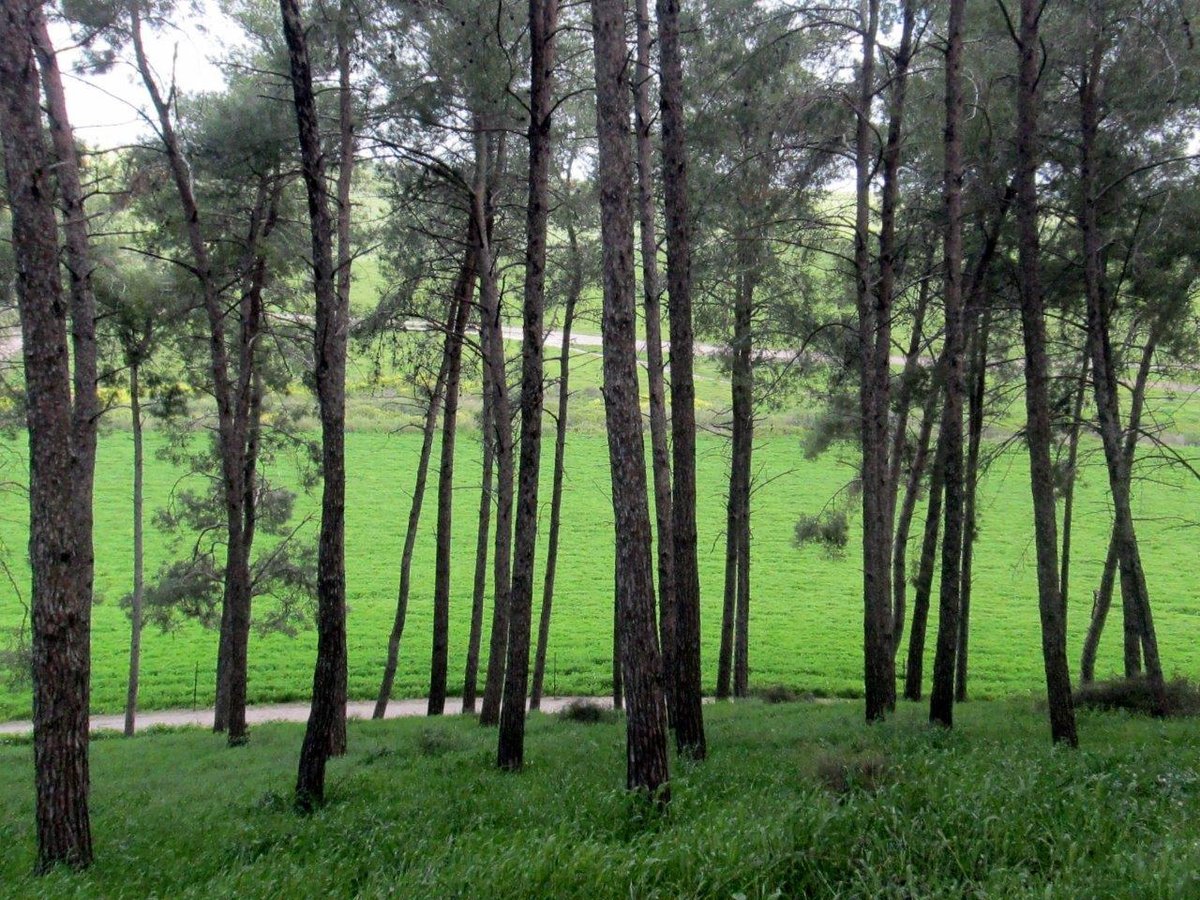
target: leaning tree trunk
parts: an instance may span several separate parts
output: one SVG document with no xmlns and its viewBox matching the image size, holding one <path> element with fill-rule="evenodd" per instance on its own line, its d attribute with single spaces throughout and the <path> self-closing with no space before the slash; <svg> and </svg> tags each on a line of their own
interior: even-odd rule
<svg viewBox="0 0 1200 900">
<path fill-rule="evenodd" d="M 552 155 L 551 128 L 558 0 L 530 0 L 531 79 L 529 141 L 529 164 L 523 316 L 521 406 L 521 444 L 510 609 L 508 654 L 503 691 L 497 761 L 501 769 L 518 770 L 523 764 L 532 613 L 532 599 L 537 538 L 538 505 L 544 387 L 543 338 L 547 228 L 549 208 L 549 169 Z"/>
<path fill-rule="evenodd" d="M 964 505 L 963 436 L 965 334 L 963 294 L 963 203 L 962 118 L 964 102 L 962 76 L 965 9 L 966 0 L 949 0 L 945 72 L 944 187 L 945 232 L 944 245 L 944 318 L 946 335 L 943 366 L 946 382 L 940 438 L 944 440 L 944 517 L 942 564 L 939 598 L 939 619 L 930 702 L 930 721 L 949 728 L 953 723 L 954 683 L 959 628 Z"/>
<path fill-rule="evenodd" d="M 1078 479 L 1078 459 L 1079 441 L 1083 426 L 1082 419 L 1090 361 L 1090 350 L 1085 347 L 1080 365 L 1080 372 L 1071 405 L 1071 416 L 1067 439 L 1066 482 L 1063 494 L 1062 535 L 1061 541 L 1060 590 L 1064 610 L 1069 610 L 1069 594 L 1075 496 L 1075 490 Z"/>
<path fill-rule="evenodd" d="M 892 655 L 896 656 L 905 630 L 907 610 L 907 553 L 912 524 L 928 460 L 937 395 L 936 391 L 931 391 L 924 406 L 914 454 L 909 468 L 904 495 L 897 520 L 892 562 L 893 618 Z"/>
<path fill-rule="evenodd" d="M 144 570 L 144 474 L 143 425 L 140 398 L 139 361 L 131 361 L 129 379 L 133 450 L 133 585 L 130 614 L 131 626 L 129 667 L 124 722 L 124 736 L 133 736 L 136 728 L 141 649 L 141 635 L 143 624 Z"/>
<path fill-rule="evenodd" d="M 944 442 L 939 434 L 930 475 L 927 511 L 918 570 L 914 585 L 914 601 L 907 655 L 903 698 L 913 701 L 921 700 L 923 693 L 923 669 L 926 637 L 934 571 L 938 553 L 938 540 L 942 517 L 943 490 L 945 465 L 944 456 Z"/>
<path fill-rule="evenodd" d="M 573 223 L 569 223 L 567 229 L 572 258 L 572 266 L 563 319 L 553 472 L 546 566 L 530 699 L 530 709 L 540 709 L 544 683 L 550 624 L 553 604 L 560 534 L 568 408 L 571 334 L 575 310 L 582 290 L 583 272 L 576 231 Z"/>
<path fill-rule="evenodd" d="M 629 98 L 625 74 L 626 44 L 623 0 L 592 0 L 599 149 L 598 181 L 601 209 L 604 302 L 603 325 L 604 400 L 609 449 L 616 550 L 616 586 L 621 664 L 626 703 L 627 788 L 645 792 L 664 805 L 669 799 L 667 744 L 668 731 L 655 612 L 653 563 L 636 354 L 636 293 L 633 240 L 632 164 L 629 128 Z"/>
<path fill-rule="evenodd" d="M 452 524 L 455 452 L 463 344 L 466 325 L 470 312 L 476 276 L 474 247 L 469 246 L 454 291 L 454 304 L 450 332 L 447 337 L 446 372 L 442 415 L 443 425 L 438 485 L 432 639 L 429 693 L 427 711 L 429 715 L 441 715 L 444 711 L 447 692 L 451 571 Z"/>
<path fill-rule="evenodd" d="M 1103 266 L 1103 240 L 1098 221 L 1098 196 L 1096 148 L 1100 113 L 1097 89 L 1104 52 L 1097 25 L 1091 20 L 1095 12 L 1089 8 L 1089 28 L 1092 45 L 1089 63 L 1082 76 L 1080 90 L 1081 140 L 1081 194 L 1083 205 L 1080 218 L 1084 247 L 1084 273 L 1088 331 L 1092 358 L 1094 392 L 1115 517 L 1114 536 L 1123 592 L 1128 598 L 1141 639 L 1146 674 L 1154 699 L 1153 710 L 1156 715 L 1166 715 L 1168 703 L 1146 581 L 1132 514 L 1130 469 L 1124 465 L 1117 379 L 1113 364 Z"/>
<path fill-rule="evenodd" d="M 634 80 L 635 139 L 638 180 L 638 208 L 651 446 L 657 544 L 659 627 L 669 721 L 674 707 L 670 693 L 677 677 L 674 663 L 676 602 L 669 431 L 665 390 L 665 370 L 662 345 L 661 282 L 659 272 L 654 180 L 651 46 L 652 40 L 648 0 L 637 0 L 636 12 L 637 46 Z"/>
<path fill-rule="evenodd" d="M 38 872 L 46 872 L 58 864 L 86 868 L 93 858 L 88 807 L 89 782 L 88 751 L 90 652 L 90 566 L 90 518 L 82 522 L 74 485 L 92 469 L 74 427 L 66 319 L 59 273 L 57 230 L 50 177 L 52 162 L 44 144 L 33 43 L 40 18 L 37 8 L 21 0 L 5 0 L 0 28 L 0 138 L 3 144 L 7 190 L 12 219 L 12 247 L 17 269 L 16 288 L 22 336 L 30 463 L 30 563 L 32 572 L 34 761 Z M 76 359 L 77 367 L 95 365 L 89 359 Z M 94 396 L 95 384 L 83 388 Z"/>
<path fill-rule="evenodd" d="M 664 201 L 667 247 L 668 306 L 671 354 L 670 369 L 673 485 L 672 494 L 672 520 L 675 574 L 675 604 L 672 684 L 667 694 L 673 705 L 671 717 L 679 753 L 700 760 L 707 756 L 702 707 L 700 610 L 696 510 L 696 444 L 693 319 L 691 293 L 691 217 L 688 192 L 688 167 L 684 109 L 682 57 L 679 33 L 679 0 L 657 0 L 660 61 L 660 100 Z"/>
<path fill-rule="evenodd" d="M 317 588 L 317 657 L 314 672 L 311 710 L 302 746 L 296 789 L 297 807 L 306 811 L 323 802 L 326 761 L 336 750 L 337 735 L 344 732 L 346 697 L 345 565 L 344 552 L 345 479 L 344 429 L 346 344 L 349 312 L 335 287 L 332 227 L 313 81 L 304 28 L 297 0 L 280 0 L 281 16 L 289 53 L 289 64 L 298 129 L 302 173 L 308 201 L 316 298 L 314 348 L 315 381 L 321 419 L 323 492 L 318 549 Z"/>
<path fill-rule="evenodd" d="M 1052 741 L 1077 747 L 1078 741 L 1066 648 L 1065 616 L 1058 587 L 1058 549 L 1053 467 L 1050 453 L 1051 427 L 1048 382 L 1050 373 L 1045 345 L 1045 313 L 1041 282 L 1037 175 L 1038 157 L 1038 79 L 1041 72 L 1039 22 L 1042 6 L 1039 0 L 1021 0 L 1017 43 L 1019 54 L 1017 97 L 1017 180 L 1018 278 L 1026 362 L 1025 369 L 1027 419 L 1026 440 L 1029 447 L 1042 644 Z"/>
</svg>

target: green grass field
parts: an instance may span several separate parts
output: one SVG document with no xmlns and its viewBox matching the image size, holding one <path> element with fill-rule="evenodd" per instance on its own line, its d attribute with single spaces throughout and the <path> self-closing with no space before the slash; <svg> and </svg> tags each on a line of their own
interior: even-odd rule
<svg viewBox="0 0 1200 900">
<path fill-rule="evenodd" d="M 0 747 L 0 881 L 5 897 L 132 896 L 339 897 L 343 896 L 616 898 L 625 897 L 1194 897 L 1200 892 L 1200 720 L 1150 721 L 1114 714 L 1082 713 L 1079 752 L 1052 750 L 1044 715 L 1027 699 L 962 705 L 953 733 L 927 727 L 924 706 L 903 705 L 893 721 L 867 728 L 858 703 L 764 705 L 756 701 L 707 708 L 710 760 L 695 766 L 673 761 L 671 811 L 661 816 L 624 792 L 624 727 L 616 723 L 586 725 L 534 713 L 529 724 L 525 772 L 505 775 L 494 768 L 494 732 L 463 718 L 350 723 L 348 755 L 330 762 L 328 804 L 313 816 L 296 816 L 290 802 L 302 725 L 260 725 L 248 747 L 230 750 L 221 737 L 195 730 L 92 742 L 91 763 L 96 866 L 86 873 L 30 877 L 33 861 L 31 748 L 27 742 Z"/>
<path fill-rule="evenodd" d="M 860 570 L 854 519 L 849 550 L 841 556 L 792 545 L 796 518 L 819 511 L 854 475 L 853 457 L 834 452 L 812 462 L 804 458 L 799 434 L 765 435 L 757 451 L 753 527 L 752 681 L 759 685 L 778 683 L 829 695 L 855 695 L 861 687 Z M 1035 691 L 1042 679 L 1025 454 L 1017 448 L 995 462 L 981 490 L 981 526 L 973 618 L 973 693 L 980 698 Z M 546 688 L 557 693 L 603 694 L 610 688 L 612 533 L 605 437 L 582 430 L 569 435 L 563 538 Z M 347 535 L 350 690 L 355 697 L 374 697 L 394 609 L 399 555 L 419 436 L 363 431 L 347 435 L 349 483 Z M 1194 677 L 1200 674 L 1200 572 L 1195 568 L 1197 532 L 1179 524 L 1195 517 L 1200 485 L 1179 475 L 1138 487 L 1140 531 L 1166 669 Z M 116 430 L 102 438 L 97 471 L 97 587 L 102 600 L 93 617 L 93 708 L 107 713 L 121 710 L 127 661 L 128 621 L 118 601 L 129 590 L 131 567 L 131 439 Z M 168 634 L 146 629 L 141 694 L 144 709 L 211 703 L 216 634 L 188 625 Z M 725 439 L 704 435 L 699 442 L 700 534 L 705 680 L 713 683 L 723 568 L 723 507 L 727 466 Z M 467 634 L 479 473 L 479 436 L 467 430 L 458 445 L 451 636 L 451 691 L 460 686 Z M 1070 624 L 1072 658 L 1076 660 L 1106 544 L 1109 519 L 1104 474 L 1092 453 L 1080 487 Z M 396 695 L 425 695 L 429 662 L 433 563 L 433 490 L 431 486 L 414 564 L 412 601 L 396 685 Z M 309 632 L 294 639 L 279 635 L 251 637 L 250 701 L 257 703 L 307 698 L 315 644 Z M 28 572 L 22 560 L 27 512 L 21 492 L 0 494 L 0 530 L 18 584 L 27 592 Z M 146 483 L 150 509 L 165 501 L 179 474 L 152 456 Z M 28 690 L 3 687 L 0 691 L 0 718 L 28 717 Z M 1102 677 L 1119 667 L 1119 624 L 1105 637 L 1099 669 Z M 0 600 L 0 628 L 9 629 L 20 621 L 21 607 L 7 587 Z M 164 537 L 150 530 L 147 571 L 153 572 L 168 550 Z M 11 450 L 5 478 L 18 478 L 22 455 Z M 315 509 L 316 497 L 303 497 L 304 508 Z"/>
</svg>

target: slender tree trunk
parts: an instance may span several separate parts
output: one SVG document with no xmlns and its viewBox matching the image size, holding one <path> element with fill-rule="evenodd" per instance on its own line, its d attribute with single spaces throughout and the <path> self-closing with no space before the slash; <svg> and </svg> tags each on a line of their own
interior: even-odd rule
<svg viewBox="0 0 1200 900">
<path fill-rule="evenodd" d="M 1079 440 L 1082 429 L 1082 416 L 1090 363 L 1089 350 L 1085 347 L 1080 364 L 1080 372 L 1071 407 L 1071 418 L 1067 439 L 1066 484 L 1063 493 L 1063 505 L 1060 574 L 1060 592 L 1065 612 L 1069 610 L 1069 592 L 1074 510 L 1075 489 L 1077 481 L 1077 471 Z"/>
<path fill-rule="evenodd" d="M 78 405 L 90 402 L 86 397 L 71 398 L 71 362 L 68 355 L 66 317 L 59 272 L 57 230 L 50 177 L 52 162 L 44 144 L 33 42 L 41 18 L 37 8 L 23 0 L 5 0 L 0 23 L 0 126 L 9 206 L 12 216 L 12 247 L 17 269 L 16 290 L 21 324 L 30 453 L 30 564 L 32 569 L 34 766 L 38 873 L 62 864 L 84 869 L 93 859 L 88 809 L 89 779 L 88 752 L 90 604 L 90 517 L 81 523 L 75 481 L 87 477 L 92 465 L 78 431 Z M 86 356 L 76 360 L 76 370 L 95 364 Z M 94 397 L 95 382 L 82 388 Z M 85 334 L 91 322 L 77 322 Z"/>
<path fill-rule="evenodd" d="M 124 727 L 124 736 L 133 736 L 135 732 L 139 682 L 141 639 L 143 622 L 144 568 L 144 487 L 143 421 L 140 401 L 139 362 L 135 361 L 130 365 L 129 385 L 130 389 L 133 450 L 133 584 L 130 615 L 131 621 L 130 652 Z"/>
<path fill-rule="evenodd" d="M 487 577 L 488 548 L 490 529 L 493 487 L 494 447 L 493 431 L 490 422 L 490 387 L 484 366 L 483 404 L 481 417 L 482 465 L 482 474 L 478 522 L 472 606 L 463 692 L 463 714 L 474 714 L 476 708 L 479 661 Z"/>
<path fill-rule="evenodd" d="M 734 333 L 732 389 L 733 426 L 734 430 L 731 472 L 736 474 L 736 483 L 731 473 L 730 490 L 737 493 L 736 546 L 736 577 L 735 581 L 733 695 L 739 698 L 748 697 L 749 661 L 750 549 L 751 538 L 750 517 L 754 415 L 753 404 L 752 329 L 756 259 L 747 234 L 742 242 L 742 259 L 739 290 L 734 312 Z"/>
<path fill-rule="evenodd" d="M 452 521 L 454 486 L 454 460 L 461 375 L 461 362 L 465 330 L 475 286 L 475 246 L 469 246 L 454 291 L 454 306 L 450 333 L 447 337 L 447 352 L 443 407 L 443 426 L 438 487 L 432 641 L 428 715 L 441 715 L 444 711 L 447 691 L 451 573 Z M 477 222 L 469 234 L 478 228 Z"/>
<path fill-rule="evenodd" d="M 615 533 L 615 581 L 622 676 L 626 702 L 627 788 L 650 794 L 660 805 L 669 801 L 668 732 L 655 610 L 652 550 L 636 356 L 636 288 L 633 233 L 632 161 L 629 128 L 630 101 L 625 70 L 627 50 L 623 0 L 592 0 L 599 149 L 598 176 L 603 254 L 603 355 L 605 411 L 608 436 Z M 683 729 L 682 719 L 677 719 L 677 733 Z"/>
<path fill-rule="evenodd" d="M 897 521 L 892 563 L 893 613 L 893 635 L 892 648 L 893 658 L 897 654 L 905 629 L 907 610 L 907 553 L 912 524 L 927 464 L 932 435 L 932 429 L 936 406 L 937 393 L 931 391 L 924 406 L 914 455 L 911 462 L 902 503 Z"/>
<path fill-rule="evenodd" d="M 1080 219 L 1084 245 L 1084 270 L 1088 328 L 1092 358 L 1094 392 L 1115 517 L 1114 539 L 1124 595 L 1128 597 L 1143 649 L 1146 675 L 1154 697 L 1155 715 L 1167 715 L 1168 703 L 1146 581 L 1132 515 L 1130 469 L 1124 465 L 1117 379 L 1114 369 L 1104 284 L 1103 241 L 1098 219 L 1098 203 L 1096 147 L 1100 114 L 1097 90 L 1105 50 L 1094 8 L 1089 7 L 1090 59 L 1081 79 L 1080 94 L 1081 135 L 1081 184 L 1082 208 Z"/>
<path fill-rule="evenodd" d="M 908 649 L 903 698 L 913 701 L 921 701 L 923 690 L 923 669 L 925 645 L 934 571 L 938 553 L 938 539 L 942 517 L 943 490 L 945 465 L 944 456 L 944 442 L 939 434 L 930 476 L 927 510 L 920 558 L 914 588 L 914 602 Z"/>
<path fill-rule="evenodd" d="M 497 756 L 499 768 L 518 771 L 523 765 L 532 611 L 532 599 L 537 536 L 542 420 L 544 400 L 543 334 L 547 226 L 549 207 L 549 169 L 552 155 L 551 126 L 558 0 L 530 0 L 531 86 L 528 189 L 523 317 L 520 460 L 510 610 L 508 655 L 504 682 Z"/>
<path fill-rule="evenodd" d="M 530 700 L 530 709 L 539 710 L 543 690 L 560 536 L 569 389 L 570 353 L 571 332 L 576 306 L 582 290 L 583 270 L 574 223 L 567 225 L 569 243 L 572 256 L 572 267 L 563 320 L 555 440 L 553 479 L 546 566 Z"/>
<path fill-rule="evenodd" d="M 651 24 L 648 0 L 637 0 L 636 13 L 637 43 L 634 95 L 636 157 L 638 177 L 638 206 L 651 440 L 651 449 L 657 542 L 659 626 L 669 721 L 673 728 L 671 689 L 678 678 L 674 664 L 676 603 L 669 426 L 665 389 L 665 370 L 662 346 L 661 305 L 662 287 L 659 273 L 654 181 L 651 43 Z"/>
<path fill-rule="evenodd" d="M 726 507 L 725 547 L 723 597 L 715 697 L 719 700 L 730 699 L 732 674 L 734 625 L 736 609 L 737 578 L 740 530 L 738 522 L 739 511 L 737 507 L 739 494 L 735 486 L 736 469 L 733 463 L 731 452 L 731 465 Z"/>
<path fill-rule="evenodd" d="M 326 763 L 344 729 L 346 698 L 345 564 L 344 553 L 345 479 L 344 429 L 346 344 L 349 312 L 336 289 L 329 204 L 316 103 L 305 32 L 297 0 L 280 0 L 281 16 L 289 53 L 289 64 L 297 120 L 302 173 L 306 190 L 311 231 L 316 301 L 314 353 L 315 378 L 322 430 L 322 470 L 324 481 L 318 551 L 317 659 L 314 671 L 312 706 L 301 751 L 296 791 L 297 807 L 306 811 L 323 802 Z"/>
<path fill-rule="evenodd" d="M 961 598 L 964 503 L 963 434 L 965 336 L 963 290 L 963 206 L 962 189 L 963 173 L 961 124 L 963 109 L 962 59 L 966 0 L 950 0 L 947 31 L 944 150 L 944 205 L 945 211 L 944 268 L 945 371 L 946 385 L 941 434 L 945 441 L 943 550 L 939 600 L 939 624 L 934 663 L 930 707 L 930 721 L 949 728 L 953 723 L 954 684 Z"/>
<path fill-rule="evenodd" d="M 494 599 L 487 670 L 480 723 L 489 726 L 499 724 L 510 627 L 510 608 L 514 464 L 512 428 L 501 323 L 500 298 L 490 239 L 487 229 L 482 229 L 478 251 L 481 282 L 481 337 L 485 355 L 486 379 L 491 391 L 491 425 L 495 430 L 495 443 L 497 478 L 497 502 L 494 559 Z M 489 221 L 487 188 L 483 174 L 491 167 L 485 166 L 478 170 L 473 197 L 476 217 L 480 221 Z M 476 139 L 476 158 L 488 158 L 487 133 L 478 125 Z"/>
<path fill-rule="evenodd" d="M 678 753 L 698 760 L 706 757 L 701 678 L 700 593 L 697 552 L 694 351 L 691 290 L 691 217 L 688 190 L 688 166 L 684 111 L 683 78 L 679 31 L 680 0 L 657 0 L 660 62 L 660 101 L 665 219 L 666 225 L 672 431 L 672 525 L 674 545 L 675 641 L 672 653 L 674 682 L 667 694 L 674 706 L 670 719 L 674 726 Z"/>
<path fill-rule="evenodd" d="M 1018 37 L 1019 65 L 1017 96 L 1017 175 L 1018 273 L 1026 363 L 1025 370 L 1027 415 L 1026 438 L 1030 454 L 1030 478 L 1033 501 L 1042 643 L 1052 741 L 1074 747 L 1078 742 L 1066 647 L 1065 617 L 1059 593 L 1054 478 L 1050 454 L 1051 428 L 1048 390 L 1049 368 L 1045 346 L 1045 314 L 1041 283 L 1037 176 L 1038 156 L 1038 80 L 1041 69 L 1039 23 L 1042 6 L 1038 0 L 1021 0 Z"/>
<path fill-rule="evenodd" d="M 990 311 L 984 313 L 981 326 L 975 329 L 973 361 L 968 392 L 968 442 L 965 487 L 961 601 L 955 679 L 955 702 L 965 702 L 968 698 L 969 647 L 974 549 L 977 533 L 977 501 L 982 438 L 990 324 Z"/>
</svg>

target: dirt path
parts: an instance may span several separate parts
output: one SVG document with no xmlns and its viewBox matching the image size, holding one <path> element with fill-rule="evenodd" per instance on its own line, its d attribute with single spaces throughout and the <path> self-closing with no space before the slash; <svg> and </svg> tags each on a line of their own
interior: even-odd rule
<svg viewBox="0 0 1200 900">
<path fill-rule="evenodd" d="M 139 714 L 137 721 L 139 731 L 156 725 L 169 726 L 193 726 L 212 727 L 213 709 L 172 709 L 146 712 Z M 309 714 L 309 705 L 304 703 L 251 706 L 247 708 L 247 720 L 251 725 L 272 722 L 306 722 Z M 390 701 L 386 718 L 425 716 L 427 707 L 426 699 L 403 699 Z M 611 698 L 543 697 L 541 710 L 548 713 L 557 712 L 572 702 L 585 699 L 600 706 L 611 707 Z M 91 731 L 121 731 L 124 726 L 124 715 L 92 715 L 90 722 Z M 371 701 L 351 701 L 347 707 L 348 719 L 369 719 L 375 704 Z M 32 732 L 32 722 L 28 721 L 0 722 L 0 735 L 24 735 Z M 461 708 L 461 699 L 447 698 L 447 714 L 456 714 Z"/>
</svg>

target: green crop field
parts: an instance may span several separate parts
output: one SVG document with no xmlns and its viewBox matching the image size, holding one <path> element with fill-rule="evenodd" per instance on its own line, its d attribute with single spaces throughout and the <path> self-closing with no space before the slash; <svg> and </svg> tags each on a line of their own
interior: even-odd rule
<svg viewBox="0 0 1200 900">
<path fill-rule="evenodd" d="M 502 773 L 494 767 L 495 733 L 463 718 L 350 723 L 348 754 L 329 763 L 328 804 L 313 816 L 296 816 L 290 802 L 302 725 L 259 725 L 249 746 L 230 750 L 221 737 L 194 730 L 91 743 L 91 811 L 97 863 L 88 872 L 33 877 L 32 749 L 28 742 L 0 746 L 0 878 L 5 897 L 186 896 L 291 897 L 341 896 L 626 898 L 709 897 L 1195 897 L 1200 889 L 1200 779 L 1200 720 L 1149 721 L 1118 714 L 1080 713 L 1080 751 L 1052 750 L 1043 713 L 1027 700 L 974 703 L 959 708 L 954 732 L 927 727 L 924 707 L 903 704 L 892 721 L 867 728 L 858 703 L 766 705 L 753 701 L 708 708 L 709 760 L 698 766 L 672 760 L 671 811 L 660 816 L 623 790 L 624 727 L 618 723 L 582 724 L 536 713 L 530 717 L 523 774 Z"/>
<path fill-rule="evenodd" d="M 846 554 L 838 556 L 792 544 L 797 517 L 820 511 L 854 477 L 854 456 L 836 450 L 814 461 L 804 459 L 800 434 L 764 434 L 755 455 L 751 680 L 759 685 L 781 683 L 822 694 L 855 695 L 861 684 L 861 614 L 855 518 Z M 606 444 L 603 435 L 581 430 L 568 435 L 562 545 L 546 689 L 558 693 L 603 694 L 609 689 L 612 615 L 612 531 Z M 979 697 L 1028 692 L 1039 687 L 1041 669 L 1028 488 L 1023 449 L 1016 445 L 993 464 L 981 489 L 981 532 L 976 567 L 973 651 L 973 693 Z M 399 555 L 419 441 L 415 433 L 370 430 L 349 433 L 347 520 L 350 690 L 355 697 L 370 698 L 376 690 L 395 602 Z M 1180 525 L 1196 518 L 1200 487 L 1192 477 L 1156 471 L 1156 481 L 1137 486 L 1141 535 L 1166 669 L 1200 676 L 1200 572 L 1195 564 L 1200 532 Z M 99 452 L 96 501 L 97 605 L 93 625 L 93 708 L 111 713 L 122 708 L 129 622 L 119 603 L 131 580 L 131 438 L 118 429 L 103 436 Z M 216 637 L 193 624 L 165 634 L 148 627 L 144 640 L 142 704 L 146 709 L 210 704 L 212 698 Z M 726 440 L 703 434 L 699 442 L 699 507 L 705 679 L 713 682 L 722 584 Z M 477 433 L 468 429 L 458 443 L 451 636 L 451 691 L 459 687 L 465 651 L 474 555 L 480 453 Z M 1076 660 L 1107 542 L 1108 516 L 1104 473 L 1092 451 L 1080 484 L 1070 622 L 1072 658 Z M 309 690 L 315 643 L 312 634 L 252 636 L 249 699 L 257 703 L 306 698 Z M 397 695 L 424 695 L 429 662 L 433 563 L 433 485 L 413 566 L 413 594 L 396 687 Z M 25 495 L 12 489 L 0 496 L 0 532 L 13 574 L 27 600 L 28 573 L 24 561 Z M 163 504 L 181 474 L 149 453 L 148 509 Z M 25 687 L 0 686 L 0 718 L 28 717 L 30 697 Z M 23 607 L 7 586 L 0 600 L 0 629 L 7 631 L 20 622 Z M 1119 623 L 1101 646 L 1100 675 L 1111 673 L 1119 663 Z M 170 550 L 165 536 L 149 529 L 147 570 L 152 573 Z M 19 480 L 23 454 L 10 444 L 5 479 Z M 303 511 L 315 510 L 317 497 L 302 496 Z M 580 412 L 600 398 L 581 397 Z"/>
</svg>

